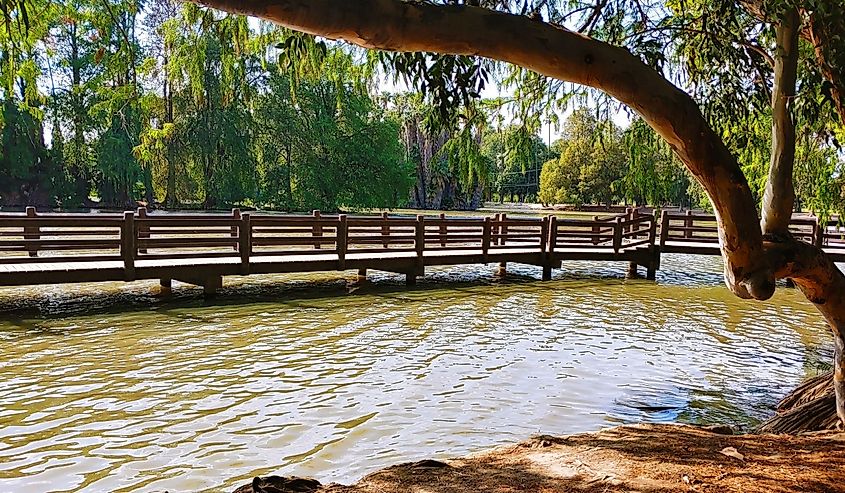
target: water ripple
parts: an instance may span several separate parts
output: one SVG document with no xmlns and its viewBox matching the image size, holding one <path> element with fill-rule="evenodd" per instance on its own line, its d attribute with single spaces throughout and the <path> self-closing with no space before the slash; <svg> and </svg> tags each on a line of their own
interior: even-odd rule
<svg viewBox="0 0 845 493">
<path fill-rule="evenodd" d="M 776 399 L 830 356 L 829 339 L 820 319 L 796 291 L 782 290 L 768 303 L 748 303 L 732 297 L 722 285 L 720 259 L 666 255 L 656 283 L 625 279 L 626 264 L 565 263 L 550 282 L 539 283 L 540 269 L 513 265 L 507 278 L 493 277 L 493 267 L 434 268 L 415 290 L 406 290 L 401 276 L 374 272 L 369 283 L 350 293 L 345 280 L 331 274 L 230 279 L 215 303 L 203 300 L 199 290 L 179 286 L 173 300 L 157 299 L 145 283 L 3 289 L 0 293 L 0 382 L 0 491 L 218 491 L 265 473 L 315 475 L 324 480 L 350 481 L 384 465 L 417 458 L 459 455 L 492 445 L 523 439 L 533 433 L 570 433 L 620 423 L 646 421 L 724 422 L 748 427 L 767 415 Z"/>
</svg>

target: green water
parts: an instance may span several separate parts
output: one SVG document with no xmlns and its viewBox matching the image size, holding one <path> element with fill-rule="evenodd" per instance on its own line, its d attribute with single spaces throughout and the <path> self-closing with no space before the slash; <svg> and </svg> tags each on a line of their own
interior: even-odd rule
<svg viewBox="0 0 845 493">
<path fill-rule="evenodd" d="M 620 423 L 647 421 L 722 422 L 747 427 L 766 417 L 778 398 L 829 358 L 830 342 L 821 320 L 796 291 L 781 289 L 770 303 L 746 302 L 732 297 L 721 284 L 720 259 L 665 255 L 657 283 L 624 280 L 625 264 L 570 263 L 549 282 L 540 282 L 537 268 L 512 266 L 507 280 L 495 279 L 493 265 L 433 270 L 411 291 L 398 276 L 374 273 L 368 286 L 349 286 L 355 273 L 231 278 L 215 301 L 205 302 L 197 289 L 177 284 L 175 297 L 166 301 L 152 296 L 150 283 L 0 288 L 0 492 L 88 491 L 226 491 L 257 474 L 311 475 L 325 481 L 350 482 L 371 471 L 397 462 L 459 455 L 541 433 L 557 434 L 591 430 Z"/>
</svg>

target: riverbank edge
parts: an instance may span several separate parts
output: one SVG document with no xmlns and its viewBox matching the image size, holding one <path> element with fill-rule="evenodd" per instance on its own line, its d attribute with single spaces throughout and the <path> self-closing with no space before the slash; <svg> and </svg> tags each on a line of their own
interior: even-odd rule
<svg viewBox="0 0 845 493">
<path fill-rule="evenodd" d="M 441 461 L 431 459 L 391 466 L 368 475 L 352 485 L 329 484 L 324 486 L 314 479 L 271 477 L 257 479 L 236 489 L 234 493 L 463 493 L 487 491 L 494 492 L 571 492 L 587 493 L 635 491 L 654 493 L 685 491 L 768 493 L 810 491 L 822 493 L 845 492 L 845 432 L 828 431 L 791 435 L 752 434 L 727 436 L 725 427 L 700 427 L 678 424 L 638 424 L 604 429 L 596 432 L 560 436 L 540 435 L 514 445 L 499 446 L 463 457 Z"/>
</svg>

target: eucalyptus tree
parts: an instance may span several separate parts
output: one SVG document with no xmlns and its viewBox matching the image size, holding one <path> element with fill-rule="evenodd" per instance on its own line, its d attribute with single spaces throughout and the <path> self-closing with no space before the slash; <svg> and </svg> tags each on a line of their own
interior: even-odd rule
<svg viewBox="0 0 845 493">
<path fill-rule="evenodd" d="M 789 277 L 826 318 L 834 336 L 836 412 L 845 420 L 845 276 L 819 248 L 793 239 L 788 232 L 788 219 L 793 209 L 794 122 L 792 112 L 799 59 L 814 68 L 841 119 L 845 119 L 845 73 L 843 61 L 844 6 L 836 0 L 819 1 L 804 5 L 785 1 L 752 0 L 711 2 L 738 12 L 740 8 L 758 21 L 761 31 L 775 32 L 776 49 L 770 51 L 747 38 L 748 31 L 724 44 L 725 51 L 766 53 L 772 60 L 773 71 L 759 75 L 773 81 L 771 103 L 773 118 L 771 164 L 760 218 L 754 196 L 736 155 L 728 147 L 724 132 L 717 132 L 694 98 L 667 78 L 664 50 L 677 48 L 676 40 L 651 39 L 638 35 L 652 27 L 652 20 L 639 0 L 604 0 L 581 9 L 570 9 L 573 2 L 492 1 L 461 4 L 454 2 L 415 2 L 396 0 L 250 0 L 246 1 L 202 0 L 206 5 L 261 17 L 307 33 L 345 41 L 367 48 L 405 52 L 425 51 L 458 56 L 478 56 L 518 65 L 549 78 L 590 86 L 609 94 L 639 114 L 667 143 L 708 193 L 718 220 L 726 286 L 739 297 L 766 300 L 774 294 L 776 278 Z M 726 58 L 717 60 L 728 72 L 738 69 Z M 812 50 L 801 50 L 801 39 L 813 40 Z M 636 35 L 625 43 L 628 32 Z M 684 3 L 670 6 L 683 10 Z"/>
<path fill-rule="evenodd" d="M 387 96 L 387 101 L 391 114 L 401 122 L 401 136 L 406 152 L 406 159 L 416 166 L 416 179 L 409 201 L 412 207 L 423 209 L 475 209 L 479 207 L 485 195 L 494 183 L 496 175 L 495 162 L 483 147 L 490 132 L 490 116 L 487 101 L 470 100 L 456 111 L 450 113 L 434 102 L 433 98 L 419 92 Z"/>
</svg>

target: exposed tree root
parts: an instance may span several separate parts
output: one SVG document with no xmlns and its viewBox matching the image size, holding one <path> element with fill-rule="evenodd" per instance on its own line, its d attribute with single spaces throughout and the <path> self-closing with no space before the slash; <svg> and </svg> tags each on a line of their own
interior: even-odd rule
<svg viewBox="0 0 845 493">
<path fill-rule="evenodd" d="M 791 434 L 805 432 L 837 429 L 840 422 L 836 409 L 836 401 L 833 382 L 833 372 L 831 371 L 807 380 L 780 401 L 777 407 L 777 414 L 759 426 L 755 431 L 762 433 Z"/>
</svg>

